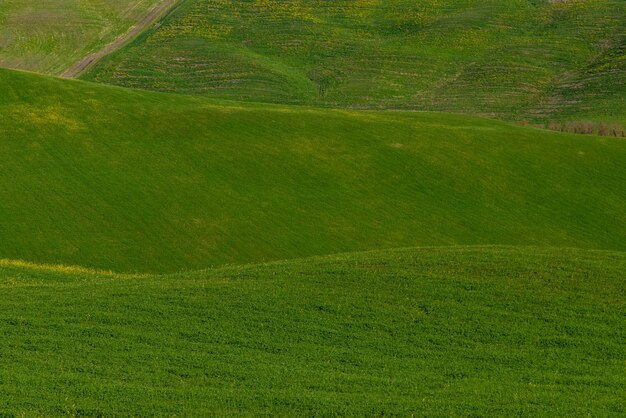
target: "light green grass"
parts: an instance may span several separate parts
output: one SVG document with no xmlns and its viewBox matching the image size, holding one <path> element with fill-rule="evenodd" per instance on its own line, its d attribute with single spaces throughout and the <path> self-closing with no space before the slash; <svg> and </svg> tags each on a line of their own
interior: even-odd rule
<svg viewBox="0 0 626 418">
<path fill-rule="evenodd" d="M 0 4 L 0 67 L 18 68 L 52 74 L 61 74 L 73 64 L 90 53 L 94 52 L 123 34 L 144 16 L 159 0 L 109 0 L 105 1 L 83 0 L 3 0 Z"/>
<path fill-rule="evenodd" d="M 149 31 L 132 44 L 106 59 L 84 78 L 119 85 L 231 99 L 360 108 L 401 108 L 469 113 L 513 119 L 590 119 L 626 122 L 626 66 L 626 2 L 619 0 L 574 1 L 516 0 L 384 0 L 263 0 L 234 2 L 218 0 L 185 0 L 160 26 Z"/>
<path fill-rule="evenodd" d="M 136 91 L 0 70 L 0 258 L 77 265 L 117 271 L 158 272 L 392 247 L 463 244 L 495 244 L 565 246 L 626 250 L 626 140 L 575 136 L 463 116 L 423 113 L 341 111 L 219 102 L 173 95 Z"/>
<path fill-rule="evenodd" d="M 0 265 L 0 334 L 0 413 L 7 415 L 46 416 L 247 415 L 309 415 L 376 416 L 382 415 L 469 416 L 624 416 L 626 337 L 624 326 L 626 256 L 622 253 L 553 249 L 484 247 L 396 250 L 235 267 L 171 276 L 124 277 L 18 266 Z"/>
</svg>

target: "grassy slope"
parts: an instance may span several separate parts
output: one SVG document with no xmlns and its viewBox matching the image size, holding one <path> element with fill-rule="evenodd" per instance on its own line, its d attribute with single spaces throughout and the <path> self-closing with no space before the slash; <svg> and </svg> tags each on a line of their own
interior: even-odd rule
<svg viewBox="0 0 626 418">
<path fill-rule="evenodd" d="M 561 98 L 569 104 L 561 108 L 556 117 L 563 119 L 570 115 L 576 115 L 598 120 L 609 119 L 620 120 L 626 122 L 626 74 L 626 29 L 620 42 L 615 43 L 577 74 L 572 74 L 562 80 L 557 84 L 555 97 Z"/>
<path fill-rule="evenodd" d="M 486 247 L 468 248 L 412 249 L 326 257 L 196 272 L 183 275 L 134 278 L 19 266 L 0 261 L 0 335 L 0 413 L 34 415 L 191 415 L 241 413 L 374 415 L 389 414 L 512 416 L 624 416 L 626 336 L 624 327 L 626 254 L 622 253 Z"/>
<path fill-rule="evenodd" d="M 391 247 L 460 244 L 525 244 L 626 250 L 626 140 L 573 136 L 462 116 L 420 113 L 335 111 L 291 107 L 229 104 L 165 94 L 135 91 L 3 70 L 0 77 L 0 257 L 95 267 L 120 271 L 166 271 Z"/>
<path fill-rule="evenodd" d="M 150 8 L 157 4 L 159 0 L 110 0 L 106 1 L 64 0 L 31 1 L 23 0 L 3 0 L 0 4 L 0 66 L 25 69 L 53 74 L 60 74 L 81 58 L 109 43 L 124 33 L 145 15 Z"/>
<path fill-rule="evenodd" d="M 121 85 L 234 99 L 288 103 L 375 108 L 405 108 L 473 113 L 517 119 L 534 118 L 626 120 L 626 109 L 623 98 L 626 93 L 626 19 L 626 3 L 620 0 L 550 2 L 541 0 L 431 0 L 418 2 L 411 0 L 340 0 L 330 1 L 263 0 L 240 2 L 216 0 L 186 0 L 163 23 L 94 69 L 86 78 Z"/>
</svg>

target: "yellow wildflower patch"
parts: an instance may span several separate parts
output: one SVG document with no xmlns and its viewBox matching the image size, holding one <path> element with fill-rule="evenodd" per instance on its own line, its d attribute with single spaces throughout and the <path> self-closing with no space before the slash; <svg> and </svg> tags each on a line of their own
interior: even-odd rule
<svg viewBox="0 0 626 418">
<path fill-rule="evenodd" d="M 55 105 L 49 105 L 41 107 L 26 105 L 12 106 L 10 113 L 10 117 L 18 120 L 21 122 L 41 127 L 49 125 L 66 128 L 67 130 L 74 131 L 86 129 L 83 123 L 68 115 L 72 113 L 59 104 Z"/>
</svg>

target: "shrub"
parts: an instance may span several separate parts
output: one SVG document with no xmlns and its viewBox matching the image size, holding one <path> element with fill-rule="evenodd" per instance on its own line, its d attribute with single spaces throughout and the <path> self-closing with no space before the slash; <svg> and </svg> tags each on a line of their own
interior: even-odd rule
<svg viewBox="0 0 626 418">
<path fill-rule="evenodd" d="M 608 124 L 604 122 L 595 123 L 590 121 L 572 121 L 564 122 L 550 121 L 547 125 L 547 129 L 564 132 L 580 134 L 596 134 L 600 136 L 626 137 L 626 129 L 620 124 L 614 123 L 612 124 Z"/>
</svg>

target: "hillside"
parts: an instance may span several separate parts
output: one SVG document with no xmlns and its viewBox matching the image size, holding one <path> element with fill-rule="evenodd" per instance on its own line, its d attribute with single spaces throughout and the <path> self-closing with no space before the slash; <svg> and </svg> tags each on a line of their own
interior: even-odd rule
<svg viewBox="0 0 626 418">
<path fill-rule="evenodd" d="M 0 349 L 0 410 L 8 416 L 121 416 L 170 415 L 192 416 L 246 414 L 372 416 L 376 415 L 481 416 L 624 416 L 626 336 L 624 322 L 626 254 L 609 252 L 481 247 L 467 248 L 412 249 L 344 255 L 195 272 L 183 275 L 130 277 L 0 262 L 0 332 L 4 339 Z"/>
<path fill-rule="evenodd" d="M 29 0 L 3 0 L 0 4 L 0 67 L 16 68 L 53 74 L 61 74 L 77 61 L 114 40 L 138 22 L 160 0 L 123 0 L 107 1 L 55 0 L 35 1 Z"/>
<path fill-rule="evenodd" d="M 273 416 L 626 417 L 626 0 L 0 0 L 0 417 Z"/>
<path fill-rule="evenodd" d="M 173 13 L 130 45 L 102 61 L 85 79 L 125 86 L 230 99 L 323 106 L 378 109 L 396 108 L 476 114 L 513 120 L 529 119 L 538 121 L 580 119 L 626 122 L 626 2 L 619 0 L 576 1 L 518 0 L 430 0 L 417 2 L 412 0 L 308 0 L 262 0 L 239 2 L 216 0 L 183 0 Z"/>
<path fill-rule="evenodd" d="M 162 272 L 353 251 L 410 246 L 489 244 L 559 246 L 626 250 L 626 140 L 561 134 L 470 117 L 431 113 L 345 111 L 221 102 L 123 89 L 4 70 L 0 74 L 0 257 L 40 262 L 70 264 L 117 271 Z"/>
</svg>

